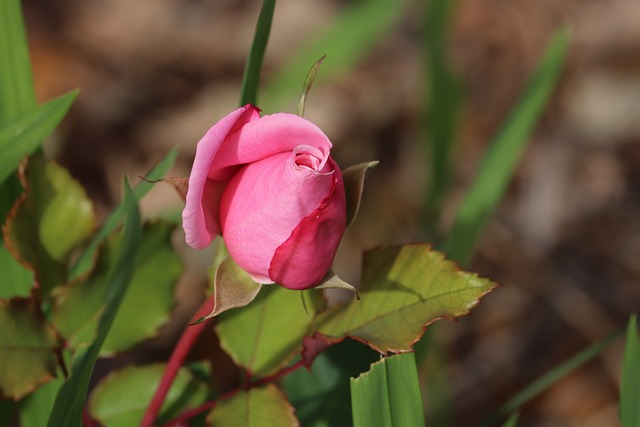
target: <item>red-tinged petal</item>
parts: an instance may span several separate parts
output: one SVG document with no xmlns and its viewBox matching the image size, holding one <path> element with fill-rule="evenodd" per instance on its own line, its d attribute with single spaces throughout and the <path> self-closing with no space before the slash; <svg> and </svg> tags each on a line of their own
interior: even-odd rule
<svg viewBox="0 0 640 427">
<path fill-rule="evenodd" d="M 317 210 L 334 190 L 339 172 L 332 160 L 328 162 L 317 159 L 317 165 L 325 163 L 319 171 L 305 164 L 312 161 L 307 159 L 298 164 L 297 155 L 310 155 L 319 154 L 319 150 L 303 146 L 299 149 L 271 156 L 245 166 L 237 172 L 227 186 L 222 197 L 220 216 L 223 236 L 231 257 L 259 283 L 270 283 L 274 281 L 269 272 L 276 249 L 289 239 L 293 230 L 308 216 Z M 344 197 L 342 192 L 342 211 L 343 222 L 345 216 Z M 343 232 L 339 231 L 338 241 Z"/>
<path fill-rule="evenodd" d="M 277 248 L 270 264 L 269 276 L 272 280 L 289 289 L 306 289 L 312 287 L 321 281 L 329 269 L 346 226 L 346 205 L 344 189 L 341 175 L 335 164 L 332 164 L 336 171 L 332 176 L 335 180 L 334 191 L 309 215 L 302 219 L 286 241 Z"/>
<path fill-rule="evenodd" d="M 183 226 L 188 244 L 197 249 L 205 248 L 220 233 L 219 216 L 219 204 L 224 183 L 217 183 L 206 179 L 222 144 L 230 133 L 237 132 L 248 123 L 259 118 L 259 110 L 251 105 L 247 105 L 234 111 L 223 118 L 210 128 L 198 144 L 192 170 L 190 175 L 185 207 L 183 211 Z"/>
<path fill-rule="evenodd" d="M 269 115 L 248 123 L 237 132 L 231 133 L 221 148 L 209 173 L 209 179 L 227 181 L 235 171 L 234 166 L 256 162 L 262 159 L 281 153 L 294 151 L 298 146 L 302 145 L 317 148 L 321 153 L 322 164 L 319 169 L 323 168 L 332 146 L 328 137 L 314 123 L 293 114 L 280 113 Z"/>
</svg>

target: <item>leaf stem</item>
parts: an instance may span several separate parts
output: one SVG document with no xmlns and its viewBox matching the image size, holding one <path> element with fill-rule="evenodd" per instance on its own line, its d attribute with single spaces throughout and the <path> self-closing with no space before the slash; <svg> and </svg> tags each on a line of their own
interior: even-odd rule
<svg viewBox="0 0 640 427">
<path fill-rule="evenodd" d="M 204 412 L 212 409 L 217 404 L 217 400 L 209 401 L 197 407 L 188 410 L 181 413 L 180 415 L 164 424 L 163 427 L 176 427 L 181 426 L 188 425 L 188 421 L 192 418 L 197 416 Z"/>
<path fill-rule="evenodd" d="M 151 402 L 147 408 L 142 421 L 139 427 L 152 427 L 166 396 L 180 368 L 195 342 L 209 322 L 205 321 L 200 323 L 186 328 L 182 334 L 171 355 L 164 373 L 159 385 Z M 190 320 L 190 324 L 202 317 L 208 315 L 213 309 L 215 297 L 211 296 L 204 301 Z"/>
<path fill-rule="evenodd" d="M 268 384 L 273 382 L 304 366 L 304 359 L 301 359 L 292 365 L 284 368 L 271 375 L 261 378 L 251 383 L 248 388 L 252 388 Z"/>
</svg>

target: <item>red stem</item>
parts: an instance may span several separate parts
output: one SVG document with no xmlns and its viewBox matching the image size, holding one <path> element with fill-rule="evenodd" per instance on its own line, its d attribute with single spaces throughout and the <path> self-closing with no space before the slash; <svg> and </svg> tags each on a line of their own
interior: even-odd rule
<svg viewBox="0 0 640 427">
<path fill-rule="evenodd" d="M 200 414 L 213 408 L 218 401 L 209 401 L 199 406 L 183 412 L 180 415 L 163 425 L 163 427 L 177 427 L 181 426 L 188 425 L 188 421 L 192 418 Z"/>
<path fill-rule="evenodd" d="M 153 398 L 147 409 L 141 422 L 140 427 L 152 427 L 169 390 L 176 376 L 186 357 L 199 336 L 209 321 L 205 321 L 195 325 L 188 326 L 182 334 L 171 355 L 162 378 Z M 211 296 L 205 300 L 195 313 L 190 322 L 192 323 L 212 312 L 214 305 L 214 298 Z"/>
<path fill-rule="evenodd" d="M 252 388 L 271 383 L 283 377 L 305 365 L 302 359 L 292 365 L 284 368 L 271 375 L 261 378 L 253 382 L 249 386 L 249 388 Z"/>
<path fill-rule="evenodd" d="M 182 426 L 186 422 L 205 411 L 210 410 L 220 401 L 225 400 L 230 398 L 242 390 L 246 390 L 273 382 L 296 370 L 305 365 L 303 360 L 301 360 L 288 367 L 286 367 L 271 375 L 260 379 L 226 393 L 213 401 L 206 402 L 199 406 L 186 411 L 162 426 L 165 427 L 177 427 Z"/>
</svg>

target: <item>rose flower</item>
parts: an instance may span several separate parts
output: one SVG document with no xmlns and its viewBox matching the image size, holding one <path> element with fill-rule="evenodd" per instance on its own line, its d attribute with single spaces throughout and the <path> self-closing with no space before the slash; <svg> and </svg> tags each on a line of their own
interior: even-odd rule
<svg viewBox="0 0 640 427">
<path fill-rule="evenodd" d="M 346 206 L 344 186 L 340 170 L 330 155 L 331 142 L 316 125 L 297 115 L 282 113 L 260 117 L 259 110 L 250 104 L 232 112 L 210 128 L 198 144 L 189 182 L 183 218 L 183 226 L 188 244 L 197 249 L 206 248 L 217 235 L 222 235 L 231 257 L 242 268 L 258 283 L 277 283 L 289 289 L 307 289 L 319 283 L 329 269 L 346 226 Z"/>
</svg>

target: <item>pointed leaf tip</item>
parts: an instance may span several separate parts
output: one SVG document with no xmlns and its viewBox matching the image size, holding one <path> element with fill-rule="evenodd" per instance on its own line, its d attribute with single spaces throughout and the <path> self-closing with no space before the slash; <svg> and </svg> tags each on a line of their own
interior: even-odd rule
<svg viewBox="0 0 640 427">
<path fill-rule="evenodd" d="M 207 320 L 207 317 L 205 316 L 202 317 L 193 322 L 188 324 L 188 326 L 194 326 L 199 324 Z"/>
<path fill-rule="evenodd" d="M 343 280 L 334 273 L 330 271 L 320 284 L 314 287 L 317 289 L 341 289 L 350 291 L 354 293 L 357 300 L 360 300 L 360 296 L 358 291 L 355 287 L 348 283 Z"/>
<path fill-rule="evenodd" d="M 147 179 L 141 176 L 139 178 L 148 183 L 155 183 L 162 182 L 166 183 L 172 187 L 176 192 L 182 201 L 186 204 L 186 196 L 188 189 L 188 185 L 189 177 L 168 177 L 152 180 Z"/>
<path fill-rule="evenodd" d="M 380 161 L 370 161 L 349 167 L 342 172 L 345 189 L 347 205 L 347 226 L 351 225 L 355 219 L 360 208 L 362 196 L 364 188 L 364 183 L 365 175 L 367 170 L 378 165 Z"/>
<path fill-rule="evenodd" d="M 309 71 L 304 83 L 303 88 L 303 92 L 295 113 L 297 115 L 301 117 L 304 115 L 305 106 L 306 98 L 317 75 L 319 69 L 326 57 L 326 54 L 319 59 L 314 63 Z"/>
</svg>

